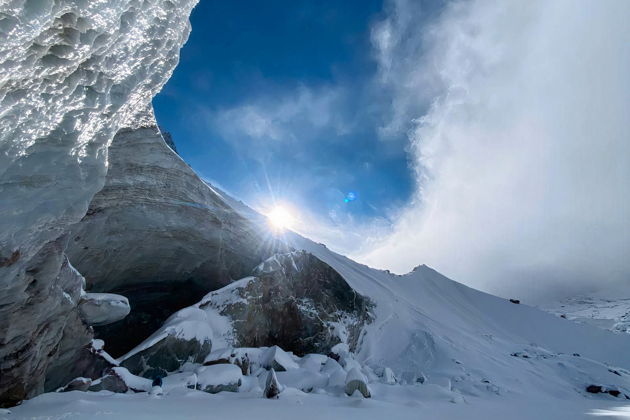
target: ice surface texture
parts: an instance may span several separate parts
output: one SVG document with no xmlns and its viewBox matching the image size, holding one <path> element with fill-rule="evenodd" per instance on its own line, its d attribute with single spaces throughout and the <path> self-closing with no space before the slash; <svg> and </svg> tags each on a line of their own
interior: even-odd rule
<svg viewBox="0 0 630 420">
<path fill-rule="evenodd" d="M 47 241 L 57 238 L 68 224 L 76 221 L 85 214 L 89 200 L 102 185 L 107 165 L 107 146 L 118 129 L 124 126 L 136 126 L 145 122 L 137 116 L 138 110 L 144 111 L 171 74 L 178 61 L 179 50 L 190 32 L 188 16 L 196 0 L 110 1 L 16 0 L 0 5 L 0 113 L 2 120 L 0 126 L 0 239 L 2 246 L 2 258 L 7 259 L 15 250 L 20 252 L 20 260 L 30 257 Z"/>
<path fill-rule="evenodd" d="M 2 369 L 0 377 L 0 403 L 41 392 L 47 364 L 54 359 L 68 314 L 77 307 L 72 297 L 81 284 L 67 280 L 72 270 L 60 271 L 65 261 L 63 235 L 69 225 L 77 221 L 85 214 L 90 199 L 102 186 L 107 167 L 107 145 L 121 127 L 135 127 L 153 123 L 152 116 L 147 110 L 152 98 L 169 78 L 178 61 L 179 51 L 190 30 L 188 17 L 197 0 L 93 0 L 89 1 L 51 0 L 10 0 L 0 3 L 0 358 Z"/>
</svg>

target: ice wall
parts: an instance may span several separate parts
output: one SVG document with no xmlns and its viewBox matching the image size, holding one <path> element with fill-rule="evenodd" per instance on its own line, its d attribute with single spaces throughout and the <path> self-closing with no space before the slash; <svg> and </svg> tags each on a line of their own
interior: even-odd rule
<svg viewBox="0 0 630 420">
<path fill-rule="evenodd" d="M 46 370 L 54 359 L 66 320 L 77 306 L 73 300 L 78 282 L 69 280 L 64 254 L 66 228 L 84 216 L 91 198 L 102 186 L 107 169 L 107 146 L 120 127 L 134 127 L 147 122 L 136 118 L 137 111 L 146 111 L 152 98 L 169 78 L 178 61 L 180 48 L 186 40 L 190 29 L 188 17 L 197 0 L 8 0 L 0 3 L 0 365 L 0 403 L 18 400 L 41 391 Z"/>
</svg>

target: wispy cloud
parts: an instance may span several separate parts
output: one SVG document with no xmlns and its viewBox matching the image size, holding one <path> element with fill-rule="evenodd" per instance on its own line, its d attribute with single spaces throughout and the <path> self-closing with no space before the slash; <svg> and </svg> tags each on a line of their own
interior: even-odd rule
<svg viewBox="0 0 630 420">
<path fill-rule="evenodd" d="M 276 94 L 254 98 L 249 102 L 227 109 L 222 109 L 209 114 L 210 122 L 225 138 L 241 142 L 244 138 L 257 141 L 292 142 L 297 140 L 306 141 L 316 138 L 325 130 L 329 130 L 336 134 L 344 134 L 349 128 L 341 115 L 343 101 L 345 100 L 344 91 L 340 88 L 310 88 L 303 85 L 296 89 L 279 95 Z"/>
<path fill-rule="evenodd" d="M 408 0 L 393 0 L 386 3 L 387 17 L 373 25 L 371 35 L 374 57 L 378 65 L 378 73 L 375 79 L 375 89 L 384 93 L 392 105 L 380 111 L 386 113 L 385 122 L 380 126 L 378 131 L 381 138 L 386 140 L 403 134 L 412 127 L 412 120 L 427 109 L 431 101 L 440 91 L 441 79 L 430 67 L 426 51 L 431 45 L 429 37 L 433 30 L 432 26 L 433 14 L 442 9 L 425 7 L 423 2 Z"/>
<path fill-rule="evenodd" d="M 374 27 L 372 38 L 380 68 L 380 82 L 390 86 L 395 95 L 391 120 L 382 131 L 395 130 L 415 119 L 410 141 L 419 186 L 413 203 L 403 212 L 392 234 L 359 258 L 373 265 L 404 272 L 423 261 L 456 279 L 496 293 L 511 294 L 564 293 L 630 281 L 630 145 L 627 125 L 630 111 L 630 36 L 625 19 L 630 15 L 630 1 L 581 2 L 555 1 L 502 2 L 474 0 L 451 3 L 431 27 L 416 25 L 419 11 L 410 1 L 391 1 L 389 16 Z M 428 92 L 433 98 L 429 112 L 412 114 L 426 103 Z"/>
</svg>

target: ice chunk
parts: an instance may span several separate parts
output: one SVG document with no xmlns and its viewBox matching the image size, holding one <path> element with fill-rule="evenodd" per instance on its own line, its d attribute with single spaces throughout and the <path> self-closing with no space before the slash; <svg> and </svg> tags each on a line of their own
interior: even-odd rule
<svg viewBox="0 0 630 420">
<path fill-rule="evenodd" d="M 109 293 L 85 293 L 81 298 L 79 305 L 79 309 L 81 317 L 87 324 L 94 326 L 100 326 L 109 324 L 120 320 L 126 317 L 129 313 L 131 309 L 127 298 L 121 295 Z"/>
<path fill-rule="evenodd" d="M 269 348 L 261 358 L 261 362 L 262 366 L 268 369 L 272 368 L 278 372 L 293 369 L 298 369 L 299 365 L 294 361 L 291 355 L 283 350 L 279 346 L 274 346 Z"/>
<path fill-rule="evenodd" d="M 394 384 L 398 381 L 397 380 L 391 368 L 387 367 L 386 367 L 383 372 L 383 381 L 387 384 Z"/>
</svg>

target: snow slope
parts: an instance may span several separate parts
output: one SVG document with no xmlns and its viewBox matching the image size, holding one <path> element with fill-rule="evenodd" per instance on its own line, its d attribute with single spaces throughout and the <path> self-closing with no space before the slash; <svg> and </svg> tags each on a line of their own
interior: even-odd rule
<svg viewBox="0 0 630 420">
<path fill-rule="evenodd" d="M 420 369 L 431 380 L 448 379 L 464 393 L 483 393 L 484 379 L 496 387 L 498 394 L 543 392 L 565 398 L 584 393 L 582 389 L 590 383 L 614 383 L 626 388 L 630 385 L 630 376 L 625 372 L 622 378 L 608 371 L 608 366 L 630 369 L 630 339 L 624 335 L 618 335 L 590 326 L 577 324 L 525 305 L 517 305 L 503 299 L 477 291 L 447 278 L 426 266 L 420 266 L 402 277 L 383 271 L 375 270 L 332 252 L 325 247 L 296 235 L 291 235 L 290 240 L 296 248 L 302 248 L 314 254 L 337 270 L 353 288 L 376 301 L 377 321 L 368 327 L 364 342 L 357 355 L 362 362 L 390 366 L 401 377 Z M 528 355 L 527 359 L 512 354 Z"/>
<path fill-rule="evenodd" d="M 606 329 L 619 333 L 630 333 L 630 298 L 621 296 L 627 296 L 629 292 L 614 297 L 610 296 L 603 297 L 597 296 L 580 296 L 567 298 L 557 302 L 541 305 L 541 309 L 546 311 L 576 322 L 587 324 Z"/>
</svg>

